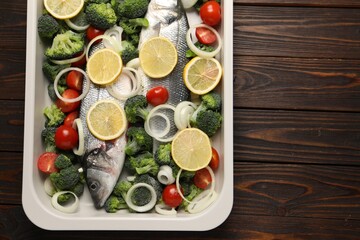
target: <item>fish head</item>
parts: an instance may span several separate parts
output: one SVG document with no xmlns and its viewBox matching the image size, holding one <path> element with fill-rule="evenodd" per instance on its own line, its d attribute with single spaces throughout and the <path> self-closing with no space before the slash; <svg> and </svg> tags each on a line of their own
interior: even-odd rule
<svg viewBox="0 0 360 240">
<path fill-rule="evenodd" d="M 85 154 L 83 162 L 85 163 L 84 165 L 86 177 L 87 186 L 96 208 L 101 208 L 104 204 L 107 199 L 110 195 L 116 183 L 120 173 L 122 166 L 120 166 L 115 157 L 108 154 L 104 149 L 100 147 L 92 150 Z"/>
</svg>

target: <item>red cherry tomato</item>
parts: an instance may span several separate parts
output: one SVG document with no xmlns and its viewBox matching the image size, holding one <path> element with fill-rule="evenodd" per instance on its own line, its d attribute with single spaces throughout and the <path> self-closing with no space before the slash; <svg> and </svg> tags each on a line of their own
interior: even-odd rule
<svg viewBox="0 0 360 240">
<path fill-rule="evenodd" d="M 86 56 L 84 55 L 81 59 L 76 62 L 71 63 L 71 66 L 74 67 L 79 67 L 79 68 L 83 67 L 86 63 Z M 78 57 L 84 53 L 78 53 L 80 54 L 76 54 L 75 57 Z"/>
<path fill-rule="evenodd" d="M 94 26 L 89 26 L 89 27 L 86 32 L 86 35 L 87 37 L 90 41 L 96 37 L 100 35 L 102 35 L 106 32 L 103 30 L 99 29 L 92 27 Z M 101 41 L 100 39 L 95 43 L 99 43 Z"/>
<path fill-rule="evenodd" d="M 58 156 L 59 155 L 53 152 L 46 152 L 41 155 L 40 156 L 37 161 L 37 166 L 40 171 L 47 174 L 50 174 L 58 171 L 58 170 L 55 166 L 55 161 Z"/>
<path fill-rule="evenodd" d="M 211 176 L 209 172 L 206 168 L 202 168 L 204 169 L 197 170 L 195 173 L 193 181 L 194 181 L 195 186 L 200 187 L 198 188 L 204 189 L 210 184 L 212 180 Z"/>
<path fill-rule="evenodd" d="M 64 150 L 71 150 L 78 145 L 78 135 L 77 131 L 73 128 L 68 126 L 62 125 L 59 127 L 58 127 L 55 133 L 55 144 L 57 148 Z"/>
<path fill-rule="evenodd" d="M 80 91 L 82 90 L 83 78 L 83 74 L 81 72 L 74 70 L 73 70 L 69 72 L 66 77 L 66 82 L 68 87 L 75 90 Z"/>
<path fill-rule="evenodd" d="M 157 86 L 149 90 L 146 95 L 147 100 L 151 105 L 155 106 L 166 103 L 169 97 L 169 95 L 168 91 L 165 87 L 161 86 Z"/>
<path fill-rule="evenodd" d="M 72 127 L 74 120 L 78 118 L 79 116 L 79 111 L 73 111 L 75 112 L 71 112 L 65 117 L 63 125 L 64 124 L 66 126 Z"/>
<path fill-rule="evenodd" d="M 69 102 L 65 102 L 60 99 L 57 99 L 55 103 L 56 103 L 57 107 L 59 108 L 65 113 L 71 112 L 77 109 L 80 105 L 80 101 L 75 102 L 71 103 Z M 73 99 L 79 96 L 80 95 L 76 90 L 70 89 L 66 89 L 61 96 L 67 99 Z"/>
<path fill-rule="evenodd" d="M 170 184 L 165 187 L 162 193 L 162 198 L 165 204 L 169 206 L 174 208 L 180 205 L 181 204 L 183 199 L 179 193 L 175 184 Z"/>
<path fill-rule="evenodd" d="M 208 25 L 210 26 L 214 26 L 218 24 L 221 20 L 221 8 L 219 4 L 215 1 L 212 0 L 205 3 L 200 7 L 200 16 L 203 22 Z"/>
<path fill-rule="evenodd" d="M 217 39 L 217 38 L 214 32 L 209 29 L 205 27 L 200 27 L 196 28 L 196 33 L 195 31 L 196 37 L 200 43 L 207 45 L 213 44 Z"/>
<path fill-rule="evenodd" d="M 212 147 L 212 158 L 209 164 L 209 167 L 214 171 L 218 169 L 219 165 L 219 155 L 216 149 Z"/>
</svg>

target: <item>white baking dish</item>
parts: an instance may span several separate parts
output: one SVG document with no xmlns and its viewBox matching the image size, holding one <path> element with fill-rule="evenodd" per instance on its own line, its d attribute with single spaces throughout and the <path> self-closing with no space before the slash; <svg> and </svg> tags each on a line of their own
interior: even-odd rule
<svg viewBox="0 0 360 240">
<path fill-rule="evenodd" d="M 216 190 L 220 196 L 209 208 L 198 214 L 180 213 L 174 216 L 165 216 L 154 213 L 146 213 L 142 214 L 122 212 L 111 214 L 107 213 L 103 210 L 96 210 L 87 191 L 80 199 L 80 207 L 77 213 L 71 214 L 66 214 L 53 209 L 49 196 L 45 192 L 43 186 L 44 178 L 36 168 L 36 160 L 43 151 L 40 134 L 43 128 L 45 119 L 42 113 L 44 107 L 51 104 L 47 94 L 47 81 L 42 73 L 41 67 L 43 59 L 43 46 L 37 34 L 37 20 L 43 10 L 43 0 L 28 0 L 27 21 L 26 95 L 25 104 L 25 119 L 23 173 L 23 180 L 22 203 L 26 214 L 33 223 L 42 228 L 52 230 L 184 230 L 193 230 L 197 231 L 208 230 L 216 227 L 226 220 L 231 211 L 233 202 L 233 84 L 233 45 L 232 41 L 233 33 L 233 1 L 222 1 L 222 12 L 223 17 L 221 29 L 221 34 L 223 38 L 223 48 L 221 52 L 221 62 L 224 69 L 223 78 L 219 87 L 223 98 L 223 114 L 224 118 L 221 131 L 214 140 L 214 145 L 219 151 L 221 163 L 216 173 Z"/>
</svg>

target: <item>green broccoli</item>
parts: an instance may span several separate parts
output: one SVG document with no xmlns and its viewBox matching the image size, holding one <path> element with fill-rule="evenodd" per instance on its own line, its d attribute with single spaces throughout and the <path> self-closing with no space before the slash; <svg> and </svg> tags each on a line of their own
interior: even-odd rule
<svg viewBox="0 0 360 240">
<path fill-rule="evenodd" d="M 155 160 L 159 166 L 167 165 L 168 166 L 171 168 L 173 177 L 176 178 L 177 174 L 180 169 L 173 159 L 171 155 L 171 143 L 168 143 L 164 144 L 160 144 L 156 150 L 154 156 Z"/>
<path fill-rule="evenodd" d="M 139 206 L 143 206 L 147 204 L 151 201 L 152 197 L 151 193 L 149 189 L 145 187 L 137 187 L 133 192 L 131 196 L 131 200 L 134 205 Z"/>
<path fill-rule="evenodd" d="M 111 4 L 102 3 L 96 4 L 98 3 L 94 3 L 88 5 L 85 10 L 87 21 L 93 26 L 100 29 L 108 29 L 115 25 L 117 21 L 117 17 L 114 10 L 111 6 Z"/>
<path fill-rule="evenodd" d="M 90 4 L 97 3 L 95 4 L 106 3 L 110 3 L 110 0 L 86 0 L 86 2 L 85 0 L 86 4 Z"/>
<path fill-rule="evenodd" d="M 136 18 L 132 19 L 123 19 L 119 21 L 119 26 L 123 28 L 124 32 L 128 35 L 136 34 L 140 33 L 140 32 L 143 27 L 147 28 L 149 25 L 149 23 L 147 19 L 145 18 Z"/>
<path fill-rule="evenodd" d="M 184 201 L 183 200 L 179 207 L 179 208 L 187 210 L 186 209 L 189 204 L 189 201 L 193 201 L 192 200 L 204 190 L 202 189 L 197 187 L 193 184 L 191 184 L 188 186 L 185 185 L 187 184 L 181 184 L 184 190 L 184 197 L 185 197 L 188 201 Z M 184 186 L 186 186 L 186 191 L 184 187 Z"/>
<path fill-rule="evenodd" d="M 66 155 L 60 154 L 56 157 L 55 164 L 56 168 L 60 169 L 64 169 L 69 167 L 72 166 L 72 161 L 71 163 L 70 157 L 69 159 Z"/>
<path fill-rule="evenodd" d="M 63 70 L 64 69 L 68 68 L 72 65 L 68 64 L 60 65 L 54 64 L 48 61 L 44 61 L 42 65 L 42 70 L 45 76 L 50 82 L 50 83 L 54 83 L 55 79 L 59 72 Z M 59 84 L 62 85 L 66 85 L 66 83 L 65 76 L 59 80 Z"/>
<path fill-rule="evenodd" d="M 45 107 L 44 111 L 43 112 L 46 118 L 46 121 L 45 126 L 48 127 L 56 127 L 62 124 L 66 116 L 55 104 L 51 104 L 50 106 Z"/>
<path fill-rule="evenodd" d="M 61 60 L 70 58 L 79 53 L 83 51 L 85 46 L 84 34 L 80 33 L 76 33 L 70 30 L 60 34 L 57 34 L 53 40 L 52 45 L 51 47 L 46 49 L 45 54 L 45 56 L 49 58 L 50 59 Z"/>
<path fill-rule="evenodd" d="M 133 46 L 138 47 L 140 40 L 140 35 L 138 34 L 130 34 L 132 35 L 128 35 L 128 41 L 130 41 L 130 42 Z"/>
<path fill-rule="evenodd" d="M 206 111 L 202 111 L 197 114 L 196 122 L 195 126 L 204 132 L 210 137 L 212 137 L 221 126 L 222 120 L 222 116 L 220 113 L 212 111 L 213 110 L 204 110 Z"/>
<path fill-rule="evenodd" d="M 143 127 L 138 127 L 132 126 L 130 127 L 129 127 L 126 133 L 127 138 L 127 142 L 125 148 L 125 153 L 128 155 L 132 156 L 142 151 L 151 151 L 153 146 L 153 138 L 149 135 L 147 133 Z"/>
<path fill-rule="evenodd" d="M 55 84 L 50 83 L 48 86 L 48 94 L 51 100 L 55 102 L 58 98 L 55 92 L 54 85 Z M 62 94 L 68 87 L 65 85 L 57 85 L 57 89 L 60 95 L 62 95 Z"/>
<path fill-rule="evenodd" d="M 146 120 L 147 117 L 149 113 L 149 110 L 147 109 L 148 103 L 146 97 L 142 95 L 136 95 L 134 96 L 129 98 L 125 101 L 124 108 L 127 120 L 131 123 L 133 123 L 140 122 Z"/>
<path fill-rule="evenodd" d="M 85 184 L 83 182 L 79 181 L 71 190 L 77 197 L 80 197 L 83 193 L 85 188 Z"/>
<path fill-rule="evenodd" d="M 57 151 L 55 143 L 55 134 L 57 127 L 47 127 L 42 130 L 41 134 L 43 141 L 43 142 L 45 146 L 45 151 L 48 152 L 55 152 Z"/>
<path fill-rule="evenodd" d="M 122 41 L 122 47 L 125 49 L 121 51 L 121 57 L 124 64 L 128 63 L 131 60 L 138 57 L 139 56 L 139 52 L 137 48 L 131 43 L 127 41 Z"/>
<path fill-rule="evenodd" d="M 51 173 L 50 175 L 50 179 L 55 188 L 59 190 L 70 190 L 74 188 L 80 180 L 80 174 L 78 170 L 75 166 L 70 166 L 70 167 L 60 170 L 60 172 Z"/>
<path fill-rule="evenodd" d="M 117 6 L 116 11 L 120 19 L 121 18 L 132 18 L 130 19 L 142 17 L 146 14 L 148 8 L 149 2 L 148 0 L 122 0 Z"/>
<path fill-rule="evenodd" d="M 127 191 L 132 187 L 132 183 L 126 180 L 121 180 L 119 181 L 118 181 L 113 190 L 113 194 L 118 197 L 121 197 L 125 199 Z"/>
<path fill-rule="evenodd" d="M 152 154 L 149 152 L 143 152 L 143 153 L 136 156 L 129 156 L 125 161 L 125 167 L 133 174 L 139 174 L 139 175 L 148 173 L 152 175 L 152 176 L 156 176 L 159 170 L 159 166 L 154 159 Z"/>
<path fill-rule="evenodd" d="M 134 184 L 139 183 L 144 183 L 148 184 L 154 188 L 157 196 L 157 200 L 158 200 L 162 197 L 162 193 L 163 189 L 162 184 L 153 177 L 148 174 L 144 174 L 140 175 L 137 175 L 135 179 L 134 180 Z"/>
<path fill-rule="evenodd" d="M 50 15 L 48 14 L 43 14 L 45 15 L 41 15 L 38 19 L 38 24 L 37 26 L 38 34 L 41 38 L 48 39 L 53 39 L 53 38 L 60 30 L 60 26 L 56 19 Z"/>
<path fill-rule="evenodd" d="M 110 195 L 110 196 L 106 201 L 104 205 L 105 211 L 109 213 L 116 213 L 118 210 L 123 209 L 127 209 L 128 207 L 125 201 L 122 197 L 119 197 L 114 195 Z"/>
</svg>

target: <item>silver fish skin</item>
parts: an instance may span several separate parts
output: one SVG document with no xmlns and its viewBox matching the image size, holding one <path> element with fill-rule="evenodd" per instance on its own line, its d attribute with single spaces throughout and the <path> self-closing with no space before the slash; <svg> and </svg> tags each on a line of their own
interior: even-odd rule
<svg viewBox="0 0 360 240">
<path fill-rule="evenodd" d="M 125 134 L 123 134 L 117 139 L 111 142 L 105 142 L 98 139 L 92 135 L 87 126 L 86 120 L 86 116 L 89 109 L 95 102 L 105 99 L 110 99 L 118 102 L 121 107 L 124 104 L 119 101 L 114 99 L 105 89 L 90 83 L 90 89 L 88 94 L 82 101 L 80 111 L 80 117 L 83 125 L 85 140 L 85 147 L 86 151 L 82 159 L 82 165 L 85 174 L 87 185 L 95 207 L 98 208 L 102 208 L 105 202 L 110 195 L 121 173 L 125 159 L 125 153 L 124 149 L 126 144 Z"/>
<path fill-rule="evenodd" d="M 183 81 L 183 70 L 188 60 L 186 57 L 186 51 L 188 48 L 186 41 L 186 34 L 189 27 L 185 13 L 180 0 L 151 0 L 148 7 L 148 10 L 145 16 L 149 22 L 149 26 L 141 31 L 140 37 L 139 48 L 141 48 L 142 43 L 153 37 L 162 36 L 168 38 L 174 45 L 178 53 L 178 62 L 171 74 L 161 79 L 152 79 L 145 75 L 140 66 L 139 73 L 142 79 L 144 89 L 143 90 L 144 94 L 153 87 L 162 85 L 168 89 L 169 95 L 168 103 L 174 106 L 176 106 L 179 102 L 190 99 L 190 93 Z"/>
</svg>

